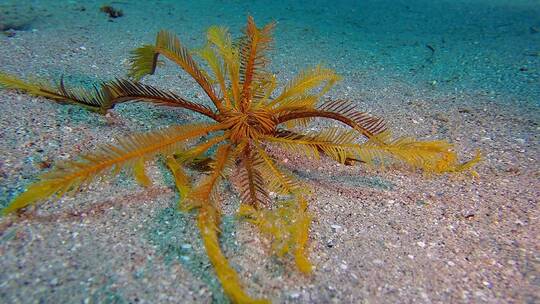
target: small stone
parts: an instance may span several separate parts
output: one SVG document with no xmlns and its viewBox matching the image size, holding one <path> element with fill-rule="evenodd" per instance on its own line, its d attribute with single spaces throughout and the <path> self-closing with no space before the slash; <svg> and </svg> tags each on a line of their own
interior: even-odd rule
<svg viewBox="0 0 540 304">
<path fill-rule="evenodd" d="M 336 224 L 332 224 L 331 227 L 334 231 L 343 228 L 341 226 Z"/>
<path fill-rule="evenodd" d="M 379 259 L 375 259 L 374 258 L 373 263 L 377 265 L 381 265 L 385 263 L 381 260 Z"/>
<path fill-rule="evenodd" d="M 296 292 L 294 292 L 290 294 L 290 298 L 293 299 L 298 299 L 300 297 L 300 293 Z"/>
<path fill-rule="evenodd" d="M 348 269 L 348 266 L 345 264 L 341 264 L 340 267 L 343 271 L 344 270 Z"/>
<path fill-rule="evenodd" d="M 448 261 L 447 264 L 452 267 L 455 266 L 455 263 L 451 261 Z"/>
<path fill-rule="evenodd" d="M 12 30 L 13 29 L 9 29 L 3 32 L 4 34 L 5 35 L 10 38 L 15 36 L 16 35 L 16 31 Z"/>
<path fill-rule="evenodd" d="M 478 290 L 479 291 L 475 291 L 474 295 L 477 297 L 485 297 L 485 295 L 482 291 Z"/>
<path fill-rule="evenodd" d="M 332 240 L 328 240 L 326 246 L 329 248 L 331 248 L 335 246 L 334 241 Z"/>
<path fill-rule="evenodd" d="M 424 242 L 420 241 L 416 243 L 418 244 L 417 245 L 422 248 L 424 248 L 426 245 Z"/>
</svg>

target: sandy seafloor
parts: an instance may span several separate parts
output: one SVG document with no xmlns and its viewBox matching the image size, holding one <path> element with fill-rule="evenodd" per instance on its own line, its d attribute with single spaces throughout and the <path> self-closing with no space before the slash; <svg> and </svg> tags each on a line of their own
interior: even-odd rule
<svg viewBox="0 0 540 304">
<path fill-rule="evenodd" d="M 222 244 L 250 294 L 268 297 L 275 303 L 540 303 L 539 143 L 540 59 L 540 4 L 537 0 L 371 1 L 266 1 L 112 1 L 126 15 L 111 22 L 98 10 L 103 1 L 0 1 L 0 24 L 16 14 L 21 29 L 0 37 L 0 70 L 21 75 L 57 79 L 63 74 L 69 84 L 85 84 L 124 75 L 129 50 L 152 41 L 161 27 L 178 33 L 187 46 L 202 46 L 205 28 L 214 24 L 226 25 L 238 36 L 249 12 L 259 24 L 277 20 L 272 69 L 283 83 L 303 68 L 323 62 L 345 78 L 327 97 L 353 100 L 366 111 L 385 118 L 397 136 L 407 134 L 426 139 L 444 138 L 453 142 L 462 159 L 470 159 L 479 148 L 485 158 L 477 167 L 479 179 L 462 176 L 426 176 L 401 170 L 382 170 L 337 165 L 327 160 L 316 161 L 277 151 L 277 156 L 315 190 L 309 205 L 314 216 L 308 252 L 316 270 L 308 278 L 295 271 L 290 259 L 281 262 L 269 254 L 268 244 L 249 224 L 237 221 L 233 214 L 239 199 L 227 186 L 222 189 L 225 213 Z M 171 180 L 159 164 L 148 169 L 155 183 L 148 190 L 140 187 L 126 175 L 92 184 L 83 193 L 43 204 L 18 218 L 0 218 L 0 303 L 226 303 L 203 249 L 193 217 L 173 210 L 177 197 Z M 123 134 L 202 119 L 189 113 L 143 104 L 122 104 L 106 117 L 15 92 L 0 91 L 0 204 L 4 205 L 56 160 L 70 158 Z M 205 102 L 195 83 L 169 63 L 144 82 L 175 90 L 188 98 Z"/>
</svg>

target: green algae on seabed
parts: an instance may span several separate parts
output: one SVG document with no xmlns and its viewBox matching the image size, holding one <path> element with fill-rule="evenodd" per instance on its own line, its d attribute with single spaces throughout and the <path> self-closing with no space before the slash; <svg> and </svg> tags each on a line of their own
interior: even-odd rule
<svg viewBox="0 0 540 304">
<path fill-rule="evenodd" d="M 2 244 L 11 240 L 15 238 L 17 233 L 17 228 L 9 228 L 9 230 L 2 232 L 2 233 L 0 237 L 0 244 Z"/>
<path fill-rule="evenodd" d="M 391 182 L 380 177 L 352 176 L 341 176 L 339 177 L 333 177 L 332 180 L 336 180 L 347 184 L 348 185 L 356 187 L 356 186 L 373 188 L 381 190 L 393 190 L 395 185 Z"/>
<path fill-rule="evenodd" d="M 163 256 L 166 263 L 172 263 L 178 261 L 195 276 L 207 284 L 212 294 L 213 303 L 230 303 L 221 286 L 214 272 L 211 264 L 204 250 L 204 247 L 197 228 L 195 214 L 186 212 L 179 211 L 175 203 L 170 206 L 162 210 L 153 220 L 148 230 L 148 238 L 157 248 L 157 252 Z M 223 216 L 221 226 L 221 230 L 220 241 L 225 251 L 233 254 L 239 252 L 239 247 L 235 241 L 235 235 L 237 220 L 235 216 Z"/>
<path fill-rule="evenodd" d="M 123 296 L 119 291 L 115 290 L 112 286 L 114 284 L 114 280 L 110 280 L 92 293 L 89 298 L 87 298 L 83 303 L 94 304 L 125 304 L 130 303 Z"/>
</svg>

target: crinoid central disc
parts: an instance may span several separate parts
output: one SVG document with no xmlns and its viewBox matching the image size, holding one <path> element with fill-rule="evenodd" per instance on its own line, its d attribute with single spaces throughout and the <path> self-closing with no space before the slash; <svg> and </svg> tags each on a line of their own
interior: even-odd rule
<svg viewBox="0 0 540 304">
<path fill-rule="evenodd" d="M 276 126 L 275 118 L 269 111 L 263 110 L 251 110 L 245 113 L 243 112 L 232 112 L 228 114 L 225 123 L 231 124 L 230 130 L 231 132 L 231 139 L 236 142 L 246 139 L 255 139 L 262 135 L 269 135 L 274 133 Z"/>
</svg>

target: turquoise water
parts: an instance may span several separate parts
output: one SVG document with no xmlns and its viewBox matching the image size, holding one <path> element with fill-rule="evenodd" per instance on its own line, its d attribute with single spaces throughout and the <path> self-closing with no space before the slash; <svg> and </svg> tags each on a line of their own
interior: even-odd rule
<svg viewBox="0 0 540 304">
<path fill-rule="evenodd" d="M 123 17 L 108 20 L 104 13 L 96 11 L 105 1 L 11 1 L 21 7 L 33 7 L 30 21 L 22 26 L 23 30 L 36 30 L 45 35 L 54 35 L 66 31 L 78 31 L 88 42 L 107 45 L 113 40 L 119 41 L 102 54 L 107 56 L 126 53 L 125 43 L 131 42 L 135 45 L 152 40 L 156 31 L 163 28 L 177 32 L 189 45 L 198 46 L 202 44 L 202 33 L 209 25 L 218 24 L 228 26 L 234 33 L 244 26 L 247 14 L 253 15 L 260 25 L 273 20 L 277 22 L 275 52 L 273 57 L 275 70 L 290 74 L 299 68 L 322 62 L 333 67 L 344 76 L 372 76 L 409 83 L 415 86 L 431 87 L 438 90 L 479 92 L 492 98 L 521 103 L 537 103 L 540 99 L 540 2 L 536 0 L 484 0 L 430 1 L 426 0 L 306 1 L 111 1 L 112 5 L 124 13 Z"/>
</svg>

